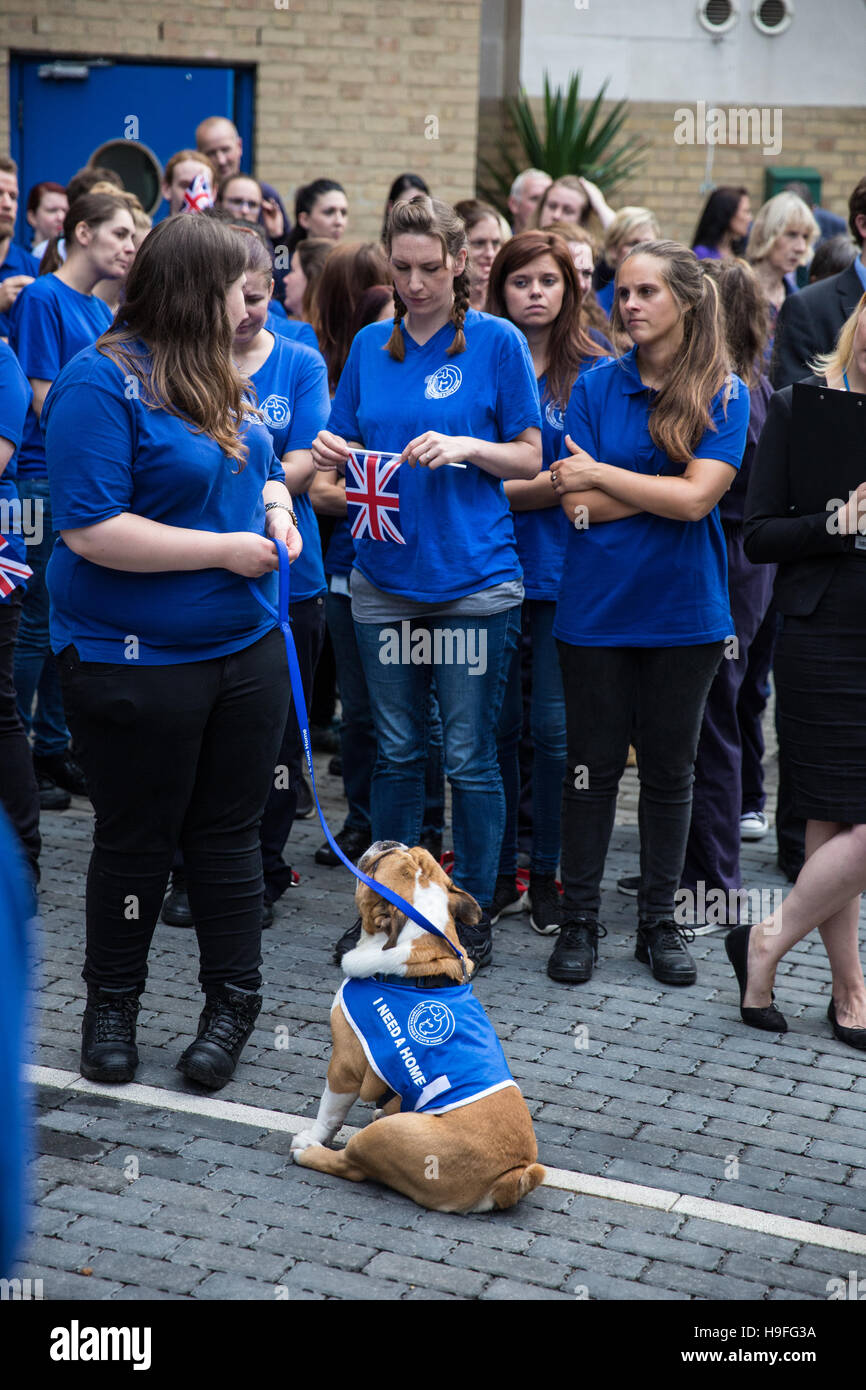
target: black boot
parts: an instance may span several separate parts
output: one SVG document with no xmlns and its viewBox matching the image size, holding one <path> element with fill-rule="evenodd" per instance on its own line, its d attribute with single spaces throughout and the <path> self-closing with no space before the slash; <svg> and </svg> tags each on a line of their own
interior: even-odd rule
<svg viewBox="0 0 866 1390">
<path fill-rule="evenodd" d="M 227 984 L 207 989 L 205 1006 L 200 1018 L 197 1039 L 183 1052 L 177 1066 L 188 1078 L 212 1090 L 220 1089 L 232 1078 L 241 1053 L 252 1032 L 262 1004 L 262 999 L 259 994 Z"/>
<path fill-rule="evenodd" d="M 171 875 L 169 889 L 165 897 L 161 913 L 161 919 L 165 924 L 178 927 L 191 928 L 195 925 L 188 898 L 185 870 L 181 868 L 173 868 Z"/>
<path fill-rule="evenodd" d="M 139 1060 L 136 1044 L 136 1021 L 139 1008 L 139 990 L 114 990 L 88 985 L 88 999 L 82 1022 L 81 1072 L 84 1077 L 95 1082 L 127 1082 L 132 1080 Z"/>
</svg>

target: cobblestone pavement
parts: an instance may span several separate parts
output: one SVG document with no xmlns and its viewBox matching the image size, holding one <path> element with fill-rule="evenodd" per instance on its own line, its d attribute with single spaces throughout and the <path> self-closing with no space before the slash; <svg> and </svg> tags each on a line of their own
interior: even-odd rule
<svg viewBox="0 0 866 1390">
<path fill-rule="evenodd" d="M 36 1065 L 59 1070 L 34 1088 L 39 1120 L 32 1236 L 17 1275 L 42 1280 L 46 1299 L 405 1299 L 827 1300 L 830 1279 L 844 1279 L 866 1253 L 866 1057 L 833 1040 L 825 1016 L 830 981 L 826 957 L 817 938 L 795 948 L 779 970 L 777 994 L 791 1026 L 785 1037 L 744 1028 L 721 933 L 699 936 L 692 947 L 700 977 L 691 989 L 664 988 L 634 958 L 634 901 L 614 891 L 616 876 L 636 869 L 635 774 L 628 773 L 607 868 L 602 959 L 592 982 L 578 988 L 555 984 L 544 973 L 551 942 L 532 933 L 525 914 L 504 919 L 495 932 L 495 961 L 475 986 L 495 1025 L 534 1117 L 542 1161 L 552 1168 L 667 1191 L 671 1200 L 652 1207 L 637 1188 L 617 1189 L 626 1201 L 545 1185 L 511 1211 L 466 1217 L 429 1212 L 375 1184 L 355 1185 L 292 1165 L 287 1116 L 315 1113 L 329 1054 L 328 1010 L 340 975 L 331 960 L 332 943 L 353 917 L 349 873 L 315 867 L 312 854 L 322 838 L 317 820 L 296 824 L 290 846 L 302 882 L 277 904 L 274 926 L 264 934 L 265 1004 L 235 1079 L 217 1098 L 276 1113 L 247 1122 L 168 1107 L 193 1091 L 175 1069 L 176 1058 L 194 1033 L 200 1005 L 194 939 L 186 931 L 158 926 L 139 1026 L 141 1065 L 136 1082 L 160 1091 L 141 1104 L 122 1086 L 107 1095 L 73 1084 L 78 1075 L 84 883 L 91 836 L 89 803 L 42 817 L 45 842 Z M 773 836 L 743 850 L 747 886 L 780 889 Z M 336 783 L 319 758 L 325 805 L 335 829 L 341 822 Z M 807 1225 L 779 1235 L 779 1217 L 845 1231 L 824 1246 Z M 703 1217 L 694 1197 L 739 1208 L 731 1224 Z M 362 1125 L 371 1108 L 358 1105 L 348 1119 Z"/>
</svg>

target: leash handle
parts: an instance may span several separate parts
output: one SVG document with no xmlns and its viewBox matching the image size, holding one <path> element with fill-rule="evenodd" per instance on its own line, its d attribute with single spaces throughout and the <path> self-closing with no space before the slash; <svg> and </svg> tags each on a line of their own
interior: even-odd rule
<svg viewBox="0 0 866 1390">
<path fill-rule="evenodd" d="M 395 906 L 424 931 L 441 938 L 459 958 L 463 966 L 464 979 L 468 978 L 463 955 L 442 931 L 433 924 L 410 903 L 385 885 L 370 878 L 348 859 L 332 836 L 319 802 L 312 757 L 310 732 L 301 676 L 294 639 L 289 619 L 290 581 L 290 561 L 284 541 L 271 538 L 277 549 L 279 560 L 279 606 L 277 610 L 267 601 L 253 580 L 247 580 L 250 591 L 263 608 L 276 619 L 284 638 L 295 710 L 310 778 L 316 808 L 325 837 L 332 850 L 353 875 L 379 895 Z"/>
</svg>

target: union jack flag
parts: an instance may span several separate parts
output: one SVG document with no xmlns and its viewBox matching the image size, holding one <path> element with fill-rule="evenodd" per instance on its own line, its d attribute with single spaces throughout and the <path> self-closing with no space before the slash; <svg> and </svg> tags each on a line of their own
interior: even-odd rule
<svg viewBox="0 0 866 1390">
<path fill-rule="evenodd" d="M 4 598 L 11 594 L 18 584 L 32 576 L 33 572 L 29 565 L 4 557 L 0 553 L 0 598 Z M 8 548 L 8 541 L 0 535 L 0 552 Z"/>
<path fill-rule="evenodd" d="M 399 516 L 399 455 L 353 450 L 347 463 L 346 476 L 347 511 L 353 540 L 366 536 L 371 539 L 406 544 L 397 520 Z"/>
<path fill-rule="evenodd" d="M 200 212 L 205 208 L 213 205 L 213 197 L 209 179 L 206 171 L 196 175 L 189 189 L 184 191 L 184 211 L 191 212 Z"/>
</svg>

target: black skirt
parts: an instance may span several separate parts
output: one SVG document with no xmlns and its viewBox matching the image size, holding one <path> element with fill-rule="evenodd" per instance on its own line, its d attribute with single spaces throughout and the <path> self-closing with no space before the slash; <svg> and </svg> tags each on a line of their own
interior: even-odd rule
<svg viewBox="0 0 866 1390">
<path fill-rule="evenodd" d="M 793 808 L 806 819 L 866 824 L 866 551 L 840 556 L 835 574 L 814 613 L 807 617 L 784 617 L 777 643 L 774 664 L 779 736 L 790 773 Z"/>
</svg>

